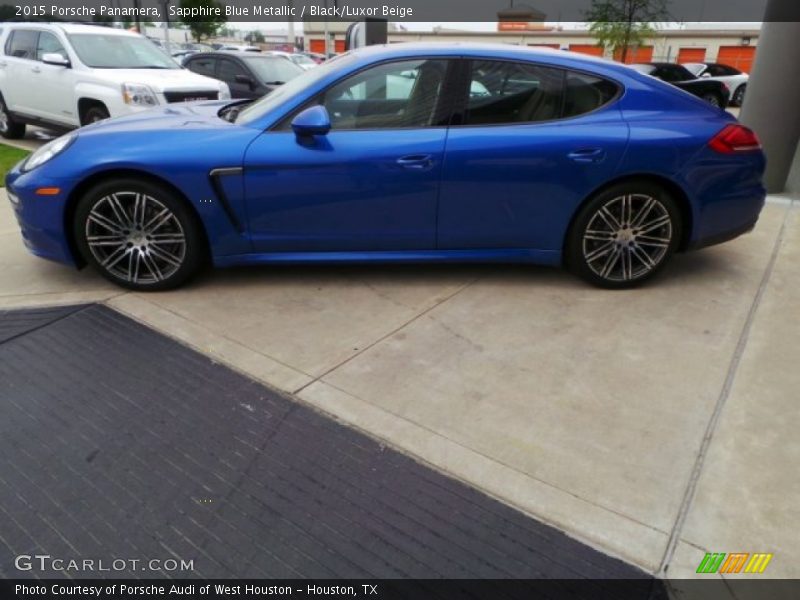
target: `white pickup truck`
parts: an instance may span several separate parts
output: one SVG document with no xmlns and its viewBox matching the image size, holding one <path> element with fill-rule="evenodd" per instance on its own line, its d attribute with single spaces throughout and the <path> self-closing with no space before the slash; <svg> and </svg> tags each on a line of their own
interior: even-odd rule
<svg viewBox="0 0 800 600">
<path fill-rule="evenodd" d="M 183 69 L 174 60 L 143 36 L 127 31 L 94 25 L 29 23 L 1 23 L 0 28 L 0 135 L 7 138 L 21 138 L 28 123 L 58 129 L 70 129 L 108 118 L 132 113 L 168 103 L 208 99 L 228 99 L 231 93 L 225 83 Z"/>
</svg>

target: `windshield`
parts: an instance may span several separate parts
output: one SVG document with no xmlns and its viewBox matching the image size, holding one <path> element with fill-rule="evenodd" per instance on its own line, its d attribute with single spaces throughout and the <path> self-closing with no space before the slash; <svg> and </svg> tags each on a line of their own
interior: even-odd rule
<svg viewBox="0 0 800 600">
<path fill-rule="evenodd" d="M 344 54 L 332 59 L 313 69 L 307 70 L 301 70 L 301 74 L 249 106 L 240 113 L 236 119 L 237 123 L 245 124 L 254 121 L 283 104 L 287 102 L 307 88 L 315 84 L 340 68 L 355 60 L 352 54 Z"/>
<path fill-rule="evenodd" d="M 690 71 L 696 77 L 703 73 L 706 69 L 706 65 L 702 64 L 688 63 L 683 65 L 686 69 Z"/>
<path fill-rule="evenodd" d="M 294 64 L 289 60 L 282 57 L 258 56 L 244 56 L 242 58 L 247 64 L 257 75 L 258 79 L 266 83 L 287 82 L 295 78 L 304 73 L 303 69 Z"/>
<path fill-rule="evenodd" d="M 68 36 L 80 59 L 86 66 L 94 68 L 125 69 L 145 68 L 166 69 L 180 69 L 179 65 L 151 42 L 145 38 L 123 35 L 93 34 L 72 34 Z"/>
<path fill-rule="evenodd" d="M 632 64 L 628 66 L 641 73 L 651 75 L 655 71 L 655 67 L 653 65 L 643 64 Z"/>
</svg>

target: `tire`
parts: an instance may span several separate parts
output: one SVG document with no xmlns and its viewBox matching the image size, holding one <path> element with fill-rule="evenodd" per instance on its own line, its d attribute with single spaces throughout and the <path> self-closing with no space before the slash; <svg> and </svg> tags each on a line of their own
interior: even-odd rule
<svg viewBox="0 0 800 600">
<path fill-rule="evenodd" d="M 675 251 L 682 237 L 682 224 L 680 211 L 674 198 L 658 185 L 642 180 L 634 180 L 615 185 L 591 198 L 579 211 L 568 233 L 565 245 L 565 261 L 568 268 L 580 277 L 597 286 L 612 289 L 630 288 L 645 282 L 661 270 Z"/>
<path fill-rule="evenodd" d="M 722 108 L 723 104 L 722 98 L 718 95 L 714 93 L 707 93 L 702 96 L 703 101 L 704 100 L 713 106 L 717 107 Z"/>
<path fill-rule="evenodd" d="M 741 107 L 743 103 L 747 85 L 742 83 L 735 91 L 732 97 L 731 104 L 735 106 Z"/>
<path fill-rule="evenodd" d="M 124 288 L 140 291 L 157 291 L 176 288 L 198 273 L 204 265 L 207 254 L 207 247 L 201 224 L 185 201 L 163 186 L 149 182 L 130 179 L 116 179 L 101 183 L 90 190 L 78 201 L 73 222 L 73 235 L 80 253 L 103 277 Z"/>
<path fill-rule="evenodd" d="M 13 117 L 6 107 L 4 99 L 0 96 L 0 136 L 7 139 L 20 139 L 24 137 L 26 129 L 26 124 L 15 121 Z"/>
<path fill-rule="evenodd" d="M 105 106 L 101 105 L 94 105 L 87 109 L 83 116 L 83 125 L 87 125 L 107 119 L 111 116 Z"/>
</svg>

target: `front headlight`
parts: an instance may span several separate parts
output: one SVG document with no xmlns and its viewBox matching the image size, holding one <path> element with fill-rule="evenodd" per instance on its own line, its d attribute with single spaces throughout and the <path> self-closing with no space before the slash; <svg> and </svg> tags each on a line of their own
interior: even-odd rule
<svg viewBox="0 0 800 600">
<path fill-rule="evenodd" d="M 231 100 L 231 94 L 228 86 L 225 82 L 220 82 L 218 100 Z"/>
<path fill-rule="evenodd" d="M 144 84 L 128 83 L 122 83 L 122 94 L 124 102 L 129 105 L 150 107 L 158 105 L 158 100 L 156 95 L 150 87 Z"/>
<path fill-rule="evenodd" d="M 21 166 L 21 172 L 27 172 L 45 163 L 64 151 L 78 136 L 74 133 L 70 133 L 53 140 L 42 146 L 30 155 L 27 159 Z"/>
</svg>

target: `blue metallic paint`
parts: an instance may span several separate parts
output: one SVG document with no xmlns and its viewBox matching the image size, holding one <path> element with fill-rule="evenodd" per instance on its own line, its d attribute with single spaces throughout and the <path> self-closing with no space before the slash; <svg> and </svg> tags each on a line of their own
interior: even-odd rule
<svg viewBox="0 0 800 600">
<path fill-rule="evenodd" d="M 503 46 L 406 44 L 368 48 L 335 61 L 340 66 L 247 125 L 231 124 L 216 116 L 223 102 L 168 106 L 82 128 L 69 150 L 26 174 L 17 167 L 7 175 L 7 186 L 21 201 L 14 206 L 27 247 L 36 255 L 76 265 L 68 239 L 68 214 L 76 192 L 95 177 L 118 171 L 134 172 L 169 183 L 186 197 L 202 220 L 216 265 L 311 261 L 518 261 L 558 264 L 568 224 L 583 201 L 605 184 L 627 177 L 650 176 L 669 182 L 683 193 L 691 215 L 690 240 L 694 245 L 754 222 L 764 202 L 762 152 L 723 156 L 709 149 L 707 141 L 734 118 L 678 89 L 614 63 L 568 53 Z M 615 101 L 590 114 L 560 121 L 518 125 L 330 132 L 327 136 L 307 139 L 269 129 L 331 84 L 374 63 L 415 57 L 486 58 L 530 61 L 589 72 L 617 83 L 623 91 Z M 208 176 L 213 169 L 243 167 L 243 175 L 220 178 L 227 201 L 245 231 L 238 231 L 222 207 Z M 58 196 L 37 197 L 34 190 L 47 185 L 61 188 Z M 404 157 L 420 163 L 412 168 L 397 162 Z M 598 150 L 588 161 L 581 155 Z"/>
</svg>

